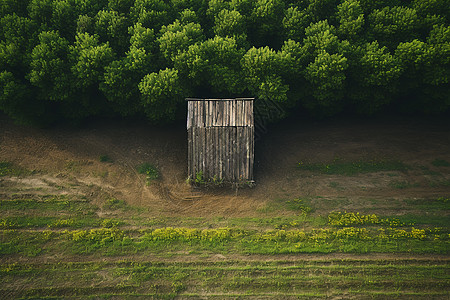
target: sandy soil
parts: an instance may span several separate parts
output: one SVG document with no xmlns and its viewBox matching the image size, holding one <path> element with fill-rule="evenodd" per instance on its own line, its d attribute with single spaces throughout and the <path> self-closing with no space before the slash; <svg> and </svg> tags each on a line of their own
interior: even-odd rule
<svg viewBox="0 0 450 300">
<path fill-rule="evenodd" d="M 450 160 L 450 122 L 443 118 L 390 117 L 355 120 L 339 119 L 323 121 L 286 121 L 266 129 L 268 133 L 256 142 L 255 187 L 236 189 L 229 187 L 210 189 L 192 187 L 186 183 L 187 165 L 187 135 L 183 125 L 166 128 L 156 128 L 144 123 L 129 123 L 114 121 L 100 121 L 86 125 L 82 128 L 63 128 L 41 129 L 15 125 L 5 117 L 0 117 L 0 161 L 7 161 L 33 172 L 27 176 L 11 177 L 0 177 L 0 193 L 9 197 L 39 196 L 49 194 L 69 194 L 89 199 L 100 205 L 110 198 L 122 199 L 131 205 L 147 207 L 153 215 L 180 216 L 249 216 L 264 210 L 268 203 L 282 199 L 308 198 L 315 207 L 323 210 L 364 208 L 371 204 L 367 199 L 376 199 L 378 208 L 392 209 L 391 199 L 423 198 L 450 196 L 450 167 L 436 167 L 431 164 L 436 159 Z M 298 170 L 297 165 L 299 161 L 329 163 L 335 159 L 348 161 L 369 160 L 400 160 L 411 168 L 405 172 L 395 171 L 359 174 L 355 176 L 330 175 Z M 144 162 L 153 163 L 160 171 L 162 178 L 147 185 L 145 177 L 136 171 L 136 167 Z M 100 162 L 100 155 L 108 155 L 113 162 Z M 336 204 L 329 205 L 334 199 L 342 199 Z"/>
</svg>

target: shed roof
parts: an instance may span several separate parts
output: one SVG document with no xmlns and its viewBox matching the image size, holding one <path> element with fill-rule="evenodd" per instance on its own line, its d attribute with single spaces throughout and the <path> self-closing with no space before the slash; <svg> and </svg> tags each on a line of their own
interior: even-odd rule
<svg viewBox="0 0 450 300">
<path fill-rule="evenodd" d="M 254 98 L 217 99 L 203 99 L 187 98 L 188 104 L 187 128 L 196 127 L 241 127 L 254 126 L 253 109 L 253 102 Z"/>
</svg>

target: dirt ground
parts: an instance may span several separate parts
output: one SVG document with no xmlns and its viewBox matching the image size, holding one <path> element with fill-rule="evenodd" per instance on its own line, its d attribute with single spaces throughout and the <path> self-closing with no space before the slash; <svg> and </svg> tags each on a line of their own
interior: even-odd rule
<svg viewBox="0 0 450 300">
<path fill-rule="evenodd" d="M 144 123 L 133 123 L 107 120 L 88 124 L 81 128 L 63 128 L 41 129 L 16 125 L 6 117 L 0 115 L 0 161 L 7 161 L 33 172 L 25 176 L 0 177 L 0 194 L 10 197 L 30 197 L 49 194 L 69 194 L 87 198 L 100 205 L 111 198 L 124 200 L 130 205 L 147 207 L 151 215 L 204 217 L 209 216 L 248 216 L 267 211 L 268 204 L 285 199 L 304 198 L 309 200 L 314 207 L 324 210 L 350 210 L 370 206 L 371 201 L 376 201 L 378 208 L 392 209 L 391 200 L 412 198 L 450 196 L 450 167 L 432 165 L 432 161 L 439 159 L 450 162 L 450 121 L 445 118 L 390 117 L 361 119 L 357 120 L 341 118 L 324 121 L 287 121 L 266 128 L 268 132 L 256 142 L 255 184 L 253 188 L 236 189 L 229 187 L 210 189 L 192 187 L 186 182 L 187 170 L 187 137 L 185 127 L 181 125 L 162 128 L 156 128 Z M 312 163 L 329 163 L 336 159 L 347 161 L 372 160 L 400 160 L 410 168 L 406 171 L 393 171 L 358 174 L 354 176 L 331 175 L 299 170 L 297 166 L 300 161 Z M 145 176 L 136 171 L 137 166 L 146 161 L 157 166 L 162 178 L 147 185 Z M 107 155 L 113 162 L 100 162 L 100 155 Z M 333 199 L 342 199 L 338 202 L 330 205 Z"/>
</svg>

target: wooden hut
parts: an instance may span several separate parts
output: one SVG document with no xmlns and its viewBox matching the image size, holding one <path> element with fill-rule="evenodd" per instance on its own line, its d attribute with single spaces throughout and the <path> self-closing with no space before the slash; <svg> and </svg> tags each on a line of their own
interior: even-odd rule
<svg viewBox="0 0 450 300">
<path fill-rule="evenodd" d="M 187 98 L 188 106 L 187 126 L 188 136 L 188 174 L 191 179 L 202 173 L 204 180 L 222 180 L 235 183 L 240 182 L 253 182 L 254 144 L 253 98 L 219 99 L 199 99 Z"/>
</svg>

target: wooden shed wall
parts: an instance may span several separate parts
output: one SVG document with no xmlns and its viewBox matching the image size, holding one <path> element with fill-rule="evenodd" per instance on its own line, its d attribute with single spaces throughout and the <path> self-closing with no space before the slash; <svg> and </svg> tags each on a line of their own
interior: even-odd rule
<svg viewBox="0 0 450 300">
<path fill-rule="evenodd" d="M 253 99 L 237 99 L 188 99 L 188 116 L 187 120 L 188 140 L 188 174 L 193 178 L 200 172 L 208 179 L 215 178 L 234 182 L 243 181 L 253 181 L 254 142 Z"/>
</svg>

